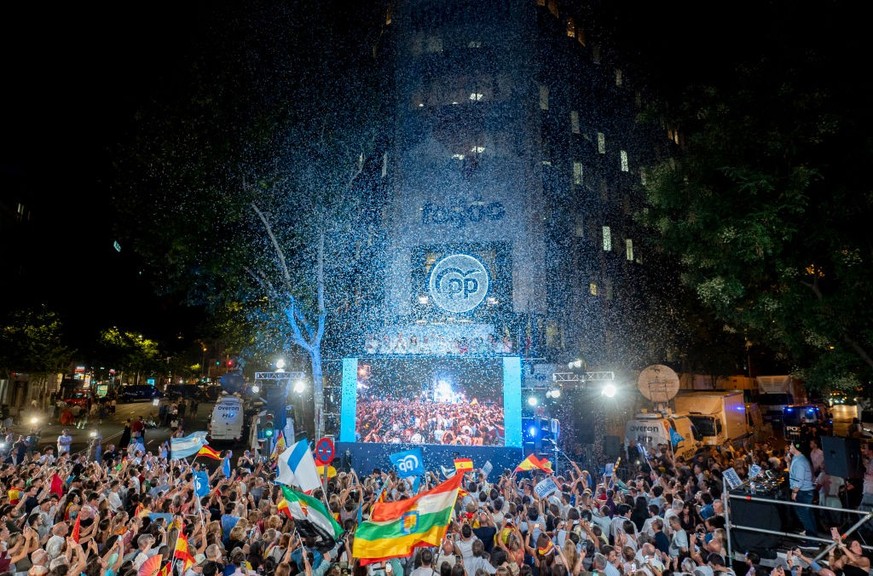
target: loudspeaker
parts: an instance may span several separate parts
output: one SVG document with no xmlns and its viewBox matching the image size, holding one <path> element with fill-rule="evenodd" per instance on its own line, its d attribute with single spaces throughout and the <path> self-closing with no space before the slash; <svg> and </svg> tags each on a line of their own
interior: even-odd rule
<svg viewBox="0 0 873 576">
<path fill-rule="evenodd" d="M 856 438 L 847 438 L 831 436 L 822 436 L 821 438 L 825 469 L 828 474 L 845 478 L 858 478 L 863 476 L 864 470 L 860 452 L 860 441 Z"/>
<path fill-rule="evenodd" d="M 619 436 L 611 435 L 607 435 L 603 437 L 603 452 L 605 457 L 611 460 L 617 459 L 621 454 L 621 440 Z"/>
<path fill-rule="evenodd" d="M 733 524 L 745 526 L 774 532 L 774 534 L 747 531 L 734 527 L 731 531 L 732 549 L 743 552 L 754 551 L 764 558 L 770 558 L 771 551 L 775 551 L 779 544 L 780 537 L 777 533 L 783 532 L 780 514 L 776 505 L 772 503 L 748 501 L 734 498 L 730 498 L 730 517 Z"/>
</svg>

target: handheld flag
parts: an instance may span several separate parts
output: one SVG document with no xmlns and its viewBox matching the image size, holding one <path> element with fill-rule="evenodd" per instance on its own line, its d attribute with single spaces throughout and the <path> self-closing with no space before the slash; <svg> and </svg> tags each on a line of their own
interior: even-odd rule
<svg viewBox="0 0 873 576">
<path fill-rule="evenodd" d="M 679 443 L 683 442 L 685 440 L 683 436 L 678 432 L 672 428 L 670 430 L 670 438 L 673 449 L 677 447 Z"/>
<path fill-rule="evenodd" d="M 187 537 L 185 536 L 180 528 L 173 555 L 173 558 L 181 560 L 183 564 L 182 573 L 188 570 L 195 561 L 194 556 L 191 554 Z"/>
<path fill-rule="evenodd" d="M 283 430 L 279 430 L 278 435 L 277 433 L 276 441 L 270 456 L 270 461 L 275 461 L 282 452 L 286 450 L 287 446 L 285 439 Z"/>
<path fill-rule="evenodd" d="M 64 490 L 64 485 L 63 481 L 59 475 L 55 472 L 52 476 L 51 480 L 50 491 L 52 494 L 57 495 L 59 499 L 63 496 Z"/>
<path fill-rule="evenodd" d="M 526 458 L 515 468 L 515 472 L 522 472 L 534 470 L 539 470 L 548 474 L 552 474 L 551 462 L 547 459 L 543 458 L 543 459 L 538 458 L 535 454 L 531 454 Z"/>
<path fill-rule="evenodd" d="M 210 490 L 209 477 L 206 471 L 201 470 L 194 472 L 194 485 L 197 496 L 201 498 L 208 495 Z"/>
<path fill-rule="evenodd" d="M 338 539 L 342 535 L 343 529 L 321 501 L 283 485 L 281 489 L 291 515 L 294 519 L 308 521 L 321 530 L 327 536 L 334 539 Z"/>
<path fill-rule="evenodd" d="M 454 464 L 456 471 L 463 472 L 469 471 L 473 470 L 473 463 L 472 459 L 468 458 L 459 458 L 454 460 Z"/>
<path fill-rule="evenodd" d="M 442 473 L 445 478 L 450 478 L 454 476 L 456 472 L 455 468 L 450 468 L 440 465 L 440 468 Z"/>
<path fill-rule="evenodd" d="M 423 492 L 411 498 L 397 501 L 375 503 L 371 513 L 370 520 L 362 522 L 356 529 L 353 547 L 353 556 L 360 559 L 361 566 L 388 559 L 408 556 L 415 547 L 424 546 L 439 546 L 445 535 L 458 494 L 463 475 L 457 474 L 432 489 Z"/>
<path fill-rule="evenodd" d="M 296 485 L 306 493 L 322 486 L 318 475 L 313 455 L 308 446 L 308 441 L 304 438 L 292 445 L 278 456 L 278 474 L 276 481 L 286 485 Z"/>
<path fill-rule="evenodd" d="M 277 506 L 279 512 L 283 513 L 285 515 L 289 518 L 293 518 L 287 501 L 283 496 L 280 500 Z"/>
<path fill-rule="evenodd" d="M 170 438 L 171 448 L 171 458 L 175 460 L 185 458 L 197 454 L 200 449 L 206 444 L 207 431 L 198 431 L 181 438 Z"/>
<path fill-rule="evenodd" d="M 403 478 L 411 476 L 419 476 L 425 473 L 423 462 L 423 454 L 421 448 L 416 448 L 409 450 L 388 455 L 398 472 L 397 476 Z"/>
<path fill-rule="evenodd" d="M 160 569 L 155 576 L 172 576 L 172 563 L 167 561 Z"/>
<path fill-rule="evenodd" d="M 219 452 L 207 445 L 203 445 L 199 450 L 196 455 L 197 457 L 202 456 L 216 460 L 221 460 L 221 456 Z"/>
<path fill-rule="evenodd" d="M 75 542 L 79 543 L 80 539 L 81 525 L 81 514 L 77 514 L 75 522 L 71 533 L 71 537 Z"/>
<path fill-rule="evenodd" d="M 222 471 L 226 479 L 231 477 L 231 465 L 230 463 L 231 455 L 230 453 L 225 456 L 222 466 Z"/>
</svg>

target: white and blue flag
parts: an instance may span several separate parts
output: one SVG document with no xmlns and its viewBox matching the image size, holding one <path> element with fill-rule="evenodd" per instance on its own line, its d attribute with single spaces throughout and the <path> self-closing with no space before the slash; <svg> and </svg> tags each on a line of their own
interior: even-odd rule
<svg viewBox="0 0 873 576">
<path fill-rule="evenodd" d="M 206 439 L 207 431 L 198 431 L 181 438 L 170 438 L 171 448 L 171 458 L 175 460 L 189 457 L 196 454 L 203 446 L 207 444 Z"/>
<path fill-rule="evenodd" d="M 389 455 L 390 460 L 398 472 L 398 477 L 403 478 L 413 476 L 420 476 L 425 473 L 422 450 L 418 447 L 410 450 L 400 452 Z"/>
</svg>

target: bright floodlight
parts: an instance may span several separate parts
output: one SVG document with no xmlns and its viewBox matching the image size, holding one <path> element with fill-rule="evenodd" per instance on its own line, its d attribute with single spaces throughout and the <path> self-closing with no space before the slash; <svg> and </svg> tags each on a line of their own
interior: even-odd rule
<svg viewBox="0 0 873 576">
<path fill-rule="evenodd" d="M 532 406 L 536 406 L 538 404 L 538 400 L 537 397 L 532 395 L 533 396 L 529 396 L 527 401 L 528 405 Z"/>
<path fill-rule="evenodd" d="M 256 394 L 258 393 L 260 389 L 258 385 L 256 384 L 252 386 L 251 391 Z"/>
<path fill-rule="evenodd" d="M 295 381 L 294 386 L 294 392 L 298 393 L 302 393 L 304 389 L 304 383 L 303 379 L 299 379 Z"/>
<path fill-rule="evenodd" d="M 278 358 L 275 363 L 277 371 L 281 372 L 282 371 L 284 370 L 285 364 L 285 360 L 282 358 Z"/>
<path fill-rule="evenodd" d="M 32 416 L 30 420 L 30 422 L 33 426 L 34 425 L 38 424 L 39 420 L 40 419 L 36 416 Z"/>
<path fill-rule="evenodd" d="M 610 383 L 605 384 L 602 390 L 602 395 L 607 396 L 605 397 L 611 398 L 615 396 L 616 392 L 616 388 L 614 384 Z"/>
</svg>

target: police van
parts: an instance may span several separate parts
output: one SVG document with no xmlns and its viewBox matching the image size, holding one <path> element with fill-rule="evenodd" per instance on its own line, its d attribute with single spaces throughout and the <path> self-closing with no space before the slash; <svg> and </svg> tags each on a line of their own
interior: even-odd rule
<svg viewBox="0 0 873 576">
<path fill-rule="evenodd" d="M 246 439 L 247 433 L 247 426 L 244 400 L 239 396 L 223 393 L 218 399 L 213 407 L 208 427 L 209 441 L 217 443 L 224 442 L 236 444 Z"/>
<path fill-rule="evenodd" d="M 635 441 L 637 446 L 641 446 L 650 454 L 656 454 L 659 443 L 672 448 L 674 455 L 688 458 L 694 455 L 701 446 L 701 441 L 692 422 L 688 416 L 684 415 L 653 413 L 640 413 L 626 423 L 625 432 L 625 449 L 630 445 L 631 440 Z"/>
</svg>

